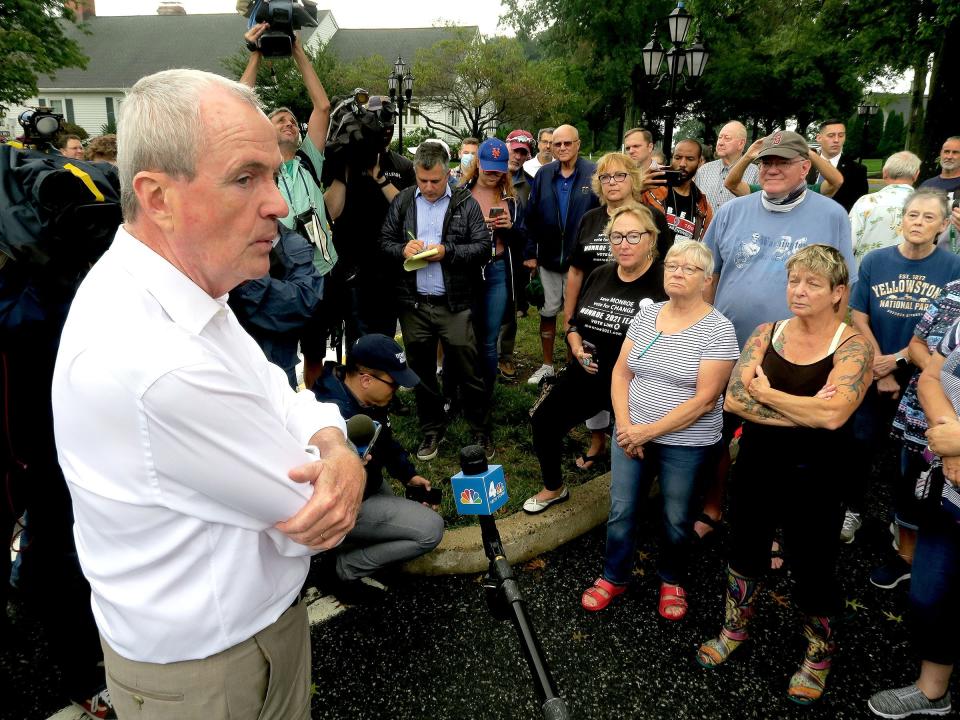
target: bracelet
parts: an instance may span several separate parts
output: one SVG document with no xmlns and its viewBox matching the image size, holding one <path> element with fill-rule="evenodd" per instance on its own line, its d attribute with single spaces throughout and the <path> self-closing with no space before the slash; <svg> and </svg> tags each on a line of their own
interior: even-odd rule
<svg viewBox="0 0 960 720">
<path fill-rule="evenodd" d="M 382 188 L 389 184 L 389 179 L 384 176 L 380 176 L 382 177 L 382 182 L 377 182 L 378 187 Z"/>
</svg>

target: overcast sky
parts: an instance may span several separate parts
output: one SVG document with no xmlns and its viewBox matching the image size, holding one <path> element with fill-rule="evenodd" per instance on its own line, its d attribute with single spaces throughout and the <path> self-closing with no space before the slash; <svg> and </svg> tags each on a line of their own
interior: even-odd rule
<svg viewBox="0 0 960 720">
<path fill-rule="evenodd" d="M 500 0 L 470 0 L 466 2 L 413 2 L 398 0 L 325 0 L 317 3 L 319 8 L 330 10 L 339 26 L 344 28 L 385 27 L 428 27 L 443 21 L 452 21 L 461 25 L 478 25 L 483 34 L 505 33 L 504 29 L 498 30 L 497 24 L 503 11 Z M 123 15 L 154 14 L 160 4 L 160 0 L 96 0 L 97 15 Z M 187 14 L 236 12 L 237 0 L 180 0 Z"/>
</svg>

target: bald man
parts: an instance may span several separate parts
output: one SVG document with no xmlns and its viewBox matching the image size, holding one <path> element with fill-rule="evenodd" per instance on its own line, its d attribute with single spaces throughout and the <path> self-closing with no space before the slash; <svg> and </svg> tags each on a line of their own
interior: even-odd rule
<svg viewBox="0 0 960 720">
<path fill-rule="evenodd" d="M 745 125 L 737 121 L 730 121 L 722 127 L 718 135 L 715 153 L 717 159 L 701 166 L 697 173 L 697 184 L 715 212 L 726 202 L 734 198 L 734 194 L 724 187 L 724 182 L 732 166 L 742 157 L 747 137 Z M 757 166 L 751 164 L 745 172 L 744 179 L 747 183 L 759 184 L 759 174 Z"/>
<path fill-rule="evenodd" d="M 577 129 L 570 125 L 562 125 L 554 130 L 552 142 L 553 161 L 542 167 L 534 177 L 525 216 L 525 222 L 529 235 L 524 265 L 532 271 L 539 267 L 545 300 L 540 316 L 540 330 L 544 364 L 527 379 L 530 384 L 538 384 L 543 378 L 554 374 L 553 360 L 556 326 L 556 315 L 563 306 L 563 297 L 569 260 L 575 246 L 580 221 L 585 212 L 599 206 L 599 202 L 591 187 L 595 166 L 591 161 L 579 157 L 580 141 Z"/>
</svg>

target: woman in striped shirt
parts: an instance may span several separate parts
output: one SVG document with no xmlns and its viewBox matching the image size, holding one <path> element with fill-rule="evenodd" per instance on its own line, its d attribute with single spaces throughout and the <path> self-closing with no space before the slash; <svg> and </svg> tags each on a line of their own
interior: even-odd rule
<svg viewBox="0 0 960 720">
<path fill-rule="evenodd" d="M 607 526 L 607 542 L 603 575 L 583 593 L 582 606 L 589 611 L 601 610 L 626 589 L 633 567 L 638 512 L 654 477 L 659 476 L 663 500 L 663 538 L 659 563 L 661 580 L 659 614 L 668 620 L 680 620 L 687 612 L 684 585 L 701 470 L 709 466 L 720 441 L 722 421 L 722 393 L 739 353 L 733 325 L 701 297 L 712 278 L 714 257 L 699 241 L 679 240 L 669 249 L 664 262 L 664 288 L 669 301 L 644 306 L 632 321 L 613 372 L 611 391 L 617 431 L 612 450 L 611 506 Z"/>
</svg>

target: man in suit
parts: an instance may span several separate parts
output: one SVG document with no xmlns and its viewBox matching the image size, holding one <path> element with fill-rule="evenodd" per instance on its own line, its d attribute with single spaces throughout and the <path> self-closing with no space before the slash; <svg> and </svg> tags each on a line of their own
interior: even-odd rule
<svg viewBox="0 0 960 720">
<path fill-rule="evenodd" d="M 842 205 L 848 213 L 857 199 L 869 192 L 865 166 L 857 162 L 851 157 L 843 155 L 843 147 L 846 138 L 845 125 L 841 120 L 829 119 L 821 123 L 815 140 L 821 145 L 820 155 L 832 164 L 843 176 L 844 182 L 831 199 Z M 815 183 L 822 180 L 815 172 L 808 175 L 808 182 Z"/>
</svg>

